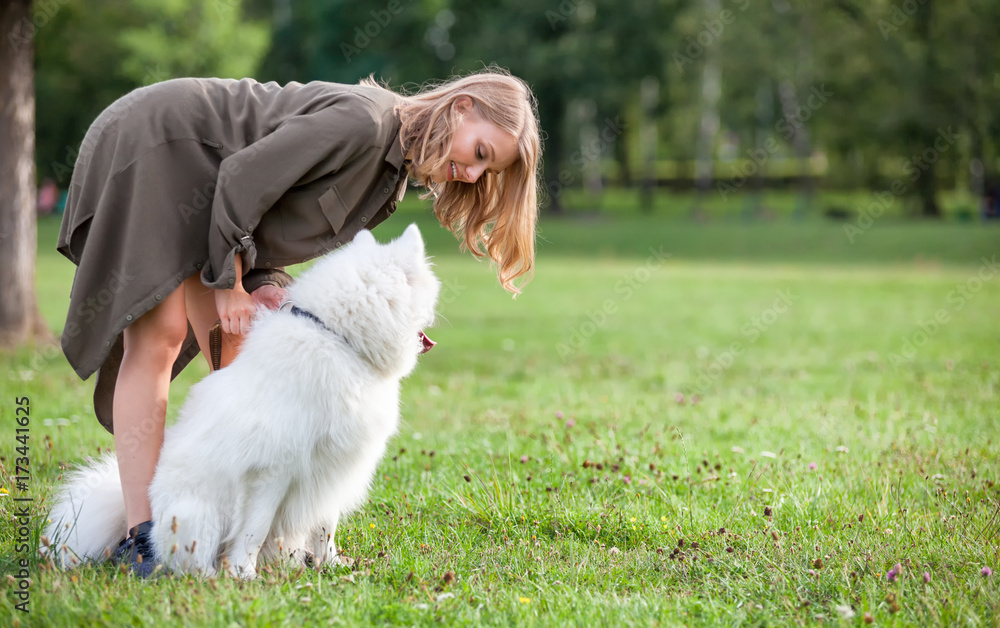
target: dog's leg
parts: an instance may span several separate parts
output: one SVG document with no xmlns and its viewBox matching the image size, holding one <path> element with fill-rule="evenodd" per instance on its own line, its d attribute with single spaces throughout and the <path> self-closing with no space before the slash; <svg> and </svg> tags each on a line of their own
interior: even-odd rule
<svg viewBox="0 0 1000 628">
<path fill-rule="evenodd" d="M 225 532 L 226 522 L 224 516 L 217 508 L 217 504 L 189 495 L 186 499 L 176 495 L 173 502 L 166 508 L 160 508 L 159 500 L 154 500 L 153 509 L 157 516 L 153 531 L 154 542 L 157 554 L 169 569 L 184 572 L 199 572 L 205 575 L 213 575 L 215 571 L 215 564 L 221 540 Z"/>
<path fill-rule="evenodd" d="M 266 541 L 279 506 L 287 491 L 288 480 L 280 477 L 259 477 L 246 485 L 246 492 L 243 496 L 243 518 L 234 529 L 226 554 L 231 574 L 244 579 L 254 579 L 257 575 L 256 566 L 258 556 Z"/>
<path fill-rule="evenodd" d="M 335 541 L 335 535 L 336 529 L 339 519 L 339 511 L 328 516 L 326 523 L 320 525 L 315 527 L 312 532 L 313 540 L 312 544 L 313 560 L 314 566 L 318 568 L 323 564 L 329 562 L 336 564 L 346 564 L 349 562 L 344 558 L 340 557 Z"/>
<path fill-rule="evenodd" d="M 299 565 L 310 567 L 314 564 L 312 554 L 308 548 L 306 535 L 298 532 L 287 532 L 279 539 L 269 539 L 261 553 L 261 559 L 277 559 L 281 561 L 290 560 Z"/>
</svg>

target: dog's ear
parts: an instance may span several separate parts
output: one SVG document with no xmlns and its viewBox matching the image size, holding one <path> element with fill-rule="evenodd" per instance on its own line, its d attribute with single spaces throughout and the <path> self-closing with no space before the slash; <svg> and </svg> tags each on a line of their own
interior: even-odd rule
<svg viewBox="0 0 1000 628">
<path fill-rule="evenodd" d="M 360 244 L 358 245 L 368 246 L 376 244 L 376 240 L 370 230 L 366 229 L 362 229 L 353 237 L 353 242 Z"/>
<path fill-rule="evenodd" d="M 398 240 L 399 245 L 413 257 L 422 260 L 426 257 L 424 243 L 418 227 L 415 223 L 411 223 Z"/>
</svg>

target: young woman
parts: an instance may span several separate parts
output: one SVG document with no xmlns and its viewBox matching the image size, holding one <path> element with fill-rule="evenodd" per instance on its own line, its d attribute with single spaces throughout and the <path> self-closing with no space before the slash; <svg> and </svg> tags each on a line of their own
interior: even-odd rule
<svg viewBox="0 0 1000 628">
<path fill-rule="evenodd" d="M 114 436 L 130 533 L 118 552 L 142 576 L 152 571 L 146 536 L 151 513 L 147 493 L 162 443 L 169 383 L 200 350 L 209 356 L 209 330 L 218 320 L 222 333 L 222 367 L 232 360 L 257 306 L 277 307 L 283 296 L 279 281 L 266 281 L 266 272 L 321 256 L 391 216 L 410 178 L 429 190 L 437 218 L 474 254 L 494 261 L 501 284 L 515 294 L 533 271 L 540 138 L 536 102 L 525 82 L 502 71 L 490 70 L 451 80 L 404 97 L 367 80 L 355 85 L 315 82 L 282 86 L 250 80 L 176 79 L 138 89 L 112 104 L 99 116 L 85 135 L 71 183 L 57 249 L 78 266 L 62 343 L 65 356 L 82 379 L 96 372 L 95 415 Z M 249 272 L 264 273 L 263 285 L 251 295 L 242 285 Z"/>
</svg>

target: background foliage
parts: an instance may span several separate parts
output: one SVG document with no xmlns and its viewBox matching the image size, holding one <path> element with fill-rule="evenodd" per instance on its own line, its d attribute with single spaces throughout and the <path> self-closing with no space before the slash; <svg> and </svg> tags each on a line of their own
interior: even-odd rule
<svg viewBox="0 0 1000 628">
<path fill-rule="evenodd" d="M 254 583 L 186 578 L 137 581 L 104 564 L 61 573 L 34 555 L 55 490 L 73 466 L 113 445 L 92 415 L 92 382 L 79 382 L 57 346 L 25 347 L 0 356 L 0 427 L 0 599 L 0 625 L 220 625 L 728 625 L 993 625 L 999 615 L 1000 517 L 998 473 L 998 240 L 995 226 L 972 221 L 998 172 L 998 0 L 546 0 L 371 0 L 35 0 L 39 175 L 67 185 L 82 134 L 101 109 L 134 87 L 180 75 L 353 82 L 372 73 L 401 89 L 495 63 L 526 79 L 537 93 L 546 141 L 544 180 L 550 214 L 540 220 L 537 278 L 515 302 L 498 287 L 488 267 L 469 261 L 412 192 L 375 236 L 384 241 L 417 221 L 445 287 L 434 337 L 440 344 L 404 384 L 401 428 L 375 478 L 370 502 L 340 525 L 340 544 L 354 564 L 315 572 L 277 564 Z M 64 321 L 74 268 L 54 250 L 59 217 L 38 220 L 37 286 L 41 311 L 56 334 Z M 17 396 L 31 399 L 31 482 L 19 490 L 11 403 Z M 172 384 L 169 421 L 208 366 L 199 358 Z M 30 540 L 21 550 L 14 499 L 32 494 Z M 16 610 L 21 579 L 13 577 L 24 557 L 30 566 L 31 612 Z"/>
<path fill-rule="evenodd" d="M 911 211 L 937 215 L 940 190 L 964 190 L 978 198 L 998 174 L 1000 48 L 993 45 L 1000 4 L 994 0 L 797 1 L 789 0 L 501 0 L 392 0 L 360 3 L 343 0 L 96 0 L 36 3 L 38 59 L 38 174 L 67 184 L 74 148 L 99 110 L 133 87 L 176 76 L 253 76 L 261 80 L 354 82 L 372 73 L 400 89 L 497 63 L 529 81 L 537 93 L 546 140 L 545 181 L 551 207 L 560 207 L 564 189 L 589 185 L 596 194 L 602 184 L 694 186 L 698 158 L 713 175 L 713 186 L 743 185 L 749 173 L 753 188 L 801 185 L 803 210 L 814 209 L 813 187 L 887 189 L 894 179 L 906 181 L 903 197 Z M 943 129 L 958 139 L 945 150 L 934 151 L 935 139 Z M 818 89 L 830 96 L 817 106 L 810 98 Z M 757 215 L 767 209 L 755 201 L 751 210 Z"/>
</svg>

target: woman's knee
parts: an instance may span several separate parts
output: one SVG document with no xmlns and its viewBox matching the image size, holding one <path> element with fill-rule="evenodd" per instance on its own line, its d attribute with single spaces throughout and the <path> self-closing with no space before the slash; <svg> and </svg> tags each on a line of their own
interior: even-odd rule
<svg viewBox="0 0 1000 628">
<path fill-rule="evenodd" d="M 188 326 L 182 286 L 169 295 L 163 302 L 142 316 L 125 330 L 125 352 L 140 352 L 145 355 L 160 354 L 171 362 L 179 352 L 187 336 Z"/>
</svg>

